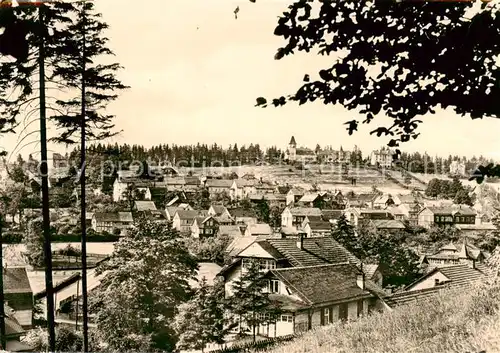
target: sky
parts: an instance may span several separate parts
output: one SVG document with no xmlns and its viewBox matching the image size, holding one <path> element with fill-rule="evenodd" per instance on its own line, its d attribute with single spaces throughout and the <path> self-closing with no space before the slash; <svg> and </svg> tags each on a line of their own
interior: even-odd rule
<svg viewBox="0 0 500 353">
<path fill-rule="evenodd" d="M 388 140 L 369 135 L 371 125 L 362 127 L 359 132 L 349 137 L 343 122 L 362 117 L 339 106 L 325 106 L 320 103 L 300 106 L 293 104 L 278 108 L 254 108 L 256 96 L 273 97 L 291 93 L 298 89 L 305 73 L 315 73 L 332 62 L 332 58 L 309 54 L 300 54 L 277 61 L 273 59 L 277 48 L 284 43 L 282 39 L 273 35 L 278 16 L 286 9 L 288 1 L 282 0 L 250 2 L 246 0 L 186 0 L 178 1 L 150 0 L 146 2 L 127 0 L 98 0 L 96 6 L 110 26 L 107 35 L 110 40 L 109 44 L 116 54 L 115 60 L 125 66 L 118 76 L 131 88 L 109 107 L 109 112 L 116 115 L 116 127 L 123 132 L 108 142 L 140 144 L 148 147 L 160 143 L 177 144 L 216 143 L 220 145 L 258 143 L 263 146 L 275 145 L 284 149 L 293 134 L 298 144 L 315 148 L 316 143 L 349 149 L 356 145 L 364 151 L 370 151 L 385 144 Z M 402 150 L 427 152 L 431 155 L 482 155 L 500 160 L 500 150 L 497 146 L 500 119 L 473 120 L 456 116 L 452 111 L 438 111 L 436 115 L 424 116 L 418 139 L 404 145 Z M 0 137 L 0 148 L 12 151 L 19 136 Z M 24 154 L 36 151 L 40 147 L 32 143 L 20 152 Z M 233 11 L 238 5 L 240 9 L 236 20 Z"/>
</svg>

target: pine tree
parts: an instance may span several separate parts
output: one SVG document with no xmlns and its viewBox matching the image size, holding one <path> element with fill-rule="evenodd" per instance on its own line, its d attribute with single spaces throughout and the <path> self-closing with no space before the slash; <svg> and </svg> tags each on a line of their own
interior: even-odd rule
<svg viewBox="0 0 500 353">
<path fill-rule="evenodd" d="M 359 244 L 359 239 L 357 238 L 354 226 L 350 225 L 344 213 L 338 219 L 335 225 L 332 230 L 331 234 L 334 239 L 340 244 L 345 247 L 348 251 L 352 252 L 355 256 L 359 256 L 361 251 Z"/>
<path fill-rule="evenodd" d="M 224 317 L 223 293 L 216 287 L 212 287 L 208 286 L 205 278 L 203 278 L 197 291 L 191 300 L 186 303 L 180 305 L 174 323 L 174 327 L 179 337 L 176 347 L 179 349 L 199 349 L 203 352 L 208 343 L 216 343 L 220 344 L 224 342 L 224 337 L 227 332 Z"/>
<path fill-rule="evenodd" d="M 250 266 L 244 268 L 243 272 L 240 278 L 233 283 L 233 294 L 229 300 L 232 313 L 238 317 L 240 325 L 240 335 L 242 332 L 242 325 L 244 320 L 252 330 L 253 341 L 255 342 L 256 338 L 256 329 L 262 324 L 268 323 L 270 314 L 278 315 L 279 309 L 271 300 L 267 291 L 268 281 L 265 276 L 265 273 L 260 270 L 260 266 L 257 260 L 250 262 Z"/>
<path fill-rule="evenodd" d="M 78 142 L 74 137 L 80 135 L 82 97 L 79 90 L 82 84 L 82 60 L 85 59 L 85 73 L 84 71 L 86 94 L 85 98 L 86 112 L 86 135 L 88 140 L 101 140 L 115 135 L 112 122 L 114 116 L 106 114 L 107 105 L 118 98 L 118 92 L 127 88 L 117 79 L 116 74 L 121 67 L 118 63 L 106 64 L 97 64 L 96 60 L 106 56 L 115 55 L 107 46 L 108 38 L 104 37 L 103 33 L 109 26 L 101 20 L 102 15 L 94 10 L 94 2 L 77 2 L 67 11 L 73 20 L 66 25 L 60 40 L 66 44 L 66 51 L 59 53 L 60 59 L 54 63 L 51 79 L 62 84 L 76 94 L 71 99 L 60 99 L 56 101 L 58 108 L 57 113 L 51 117 L 61 131 L 53 140 L 61 143 L 70 144 Z M 85 48 L 83 48 L 83 36 L 85 36 Z"/>
</svg>

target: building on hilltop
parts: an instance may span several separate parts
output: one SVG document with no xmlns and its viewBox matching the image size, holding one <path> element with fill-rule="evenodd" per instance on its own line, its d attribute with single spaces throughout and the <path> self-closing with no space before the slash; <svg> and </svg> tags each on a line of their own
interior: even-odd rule
<svg viewBox="0 0 500 353">
<path fill-rule="evenodd" d="M 455 176 L 465 176 L 466 174 L 466 167 L 464 163 L 460 161 L 456 160 L 450 163 L 449 171 L 450 175 Z"/>
<path fill-rule="evenodd" d="M 292 136 L 288 145 L 285 155 L 285 160 L 292 163 L 294 162 L 311 163 L 331 163 L 346 164 L 350 163 L 353 153 L 360 156 L 360 152 L 356 145 L 354 151 L 345 151 L 341 145 L 339 150 L 334 150 L 331 146 L 324 148 L 319 148 L 319 146 L 314 150 L 304 147 L 297 147 L 296 137 Z"/>
<path fill-rule="evenodd" d="M 386 147 L 383 147 L 379 150 L 372 151 L 370 158 L 370 164 L 373 166 L 384 168 L 391 168 L 393 164 L 393 154 L 394 154 L 390 149 Z"/>
</svg>

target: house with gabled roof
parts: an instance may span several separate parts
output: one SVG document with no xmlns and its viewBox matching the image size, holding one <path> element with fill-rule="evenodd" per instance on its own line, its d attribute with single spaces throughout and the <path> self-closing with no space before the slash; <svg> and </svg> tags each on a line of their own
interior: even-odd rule
<svg viewBox="0 0 500 353">
<path fill-rule="evenodd" d="M 425 275 L 409 285 L 404 289 L 384 298 L 385 303 L 390 309 L 424 301 L 441 296 L 451 296 L 469 290 L 479 283 L 485 281 L 488 277 L 488 273 L 486 269 L 479 269 L 479 266 L 475 267 L 471 265 L 461 264 L 457 265 L 439 268 L 435 268 Z"/>
<path fill-rule="evenodd" d="M 354 208 L 352 207 L 345 210 L 344 214 L 351 225 L 358 226 L 361 222 L 365 221 L 376 220 L 388 220 L 393 219 L 393 216 L 389 210 Z"/>
<path fill-rule="evenodd" d="M 298 200 L 297 205 L 299 207 L 307 207 L 312 208 L 316 207 L 318 208 L 322 208 L 322 206 L 321 206 L 324 202 L 324 195 L 317 192 L 313 193 L 308 193 L 304 195 Z"/>
<path fill-rule="evenodd" d="M 249 224 L 247 228 L 247 234 L 250 236 L 256 237 L 261 236 L 271 236 L 273 233 L 273 231 L 269 224 L 265 223 L 257 223 L 253 224 Z"/>
<path fill-rule="evenodd" d="M 323 209 L 321 210 L 322 214 L 322 219 L 331 223 L 333 223 L 337 221 L 339 217 L 343 214 L 343 210 L 339 209 Z"/>
<path fill-rule="evenodd" d="M 247 232 L 248 226 L 244 224 L 238 224 L 234 225 L 221 225 L 219 226 L 218 235 L 221 236 L 227 236 L 233 239 L 237 238 L 238 237 L 246 236 L 250 235 Z"/>
<path fill-rule="evenodd" d="M 376 219 L 374 220 L 370 220 L 369 223 L 374 226 L 377 230 L 390 231 L 388 232 L 397 231 L 401 231 L 406 229 L 405 225 L 402 221 L 393 219 Z"/>
<path fill-rule="evenodd" d="M 345 208 L 374 208 L 374 203 L 375 199 L 379 196 L 377 193 L 364 193 L 356 194 L 354 192 L 344 195 L 345 201 Z"/>
<path fill-rule="evenodd" d="M 379 286 L 371 281 L 366 279 L 364 275 L 356 265 L 348 262 L 344 263 L 328 264 L 304 267 L 282 268 L 271 269 L 266 275 L 269 284 L 267 289 L 270 299 L 280 306 L 283 312 L 275 323 L 270 325 L 270 331 L 269 336 L 281 336 L 301 333 L 321 326 L 325 326 L 338 321 L 354 320 L 362 316 L 366 316 L 371 312 L 377 310 L 378 303 L 385 294 Z M 260 331 L 267 332 L 260 327 Z"/>
<path fill-rule="evenodd" d="M 401 204 L 401 200 L 399 199 L 397 195 L 384 194 L 376 197 L 373 202 L 373 206 L 374 208 L 383 209 L 390 206 L 397 206 Z"/>
<path fill-rule="evenodd" d="M 3 272 L 4 300 L 7 305 L 14 310 L 13 317 L 22 327 L 24 329 L 30 329 L 32 326 L 33 310 L 34 306 L 33 293 L 30 283 L 26 268 L 24 267 L 4 267 Z"/>
<path fill-rule="evenodd" d="M 176 206 L 167 206 L 165 209 L 165 213 L 168 221 L 173 221 L 173 218 L 178 210 L 193 210 L 193 208 L 188 204 L 179 204 Z"/>
<path fill-rule="evenodd" d="M 191 226 L 191 236 L 195 238 L 200 238 L 213 237 L 217 235 L 219 227 L 219 223 L 215 216 L 209 215 L 205 216 L 195 217 Z"/>
<path fill-rule="evenodd" d="M 258 222 L 256 211 L 252 209 L 235 208 L 231 208 L 229 211 L 231 216 L 234 220 L 236 224 L 254 224 Z"/>
<path fill-rule="evenodd" d="M 171 192 L 172 191 L 183 191 L 185 187 L 186 183 L 185 179 L 182 177 L 168 177 L 170 178 L 165 178 L 163 182 L 166 187 L 167 190 Z"/>
<path fill-rule="evenodd" d="M 282 227 L 289 228 L 297 228 L 301 226 L 306 216 L 322 216 L 322 211 L 318 208 L 293 207 L 286 207 L 283 211 L 281 217 L 281 223 Z"/>
<path fill-rule="evenodd" d="M 133 179 L 124 179 L 116 178 L 113 184 L 113 201 L 118 202 L 124 200 L 124 195 L 129 185 L 134 185 L 136 189 L 144 194 L 144 200 L 151 200 L 152 197 L 150 188 L 154 186 L 152 182 L 135 178 Z"/>
<path fill-rule="evenodd" d="M 290 206 L 299 201 L 304 195 L 304 191 L 300 189 L 296 188 L 291 188 L 286 195 L 286 205 L 289 206 Z"/>
<path fill-rule="evenodd" d="M 176 212 L 172 220 L 172 227 L 178 231 L 185 234 L 191 234 L 191 227 L 196 217 L 207 217 L 208 215 L 207 211 L 201 210 L 186 210 L 180 209 L 176 211 Z"/>
<path fill-rule="evenodd" d="M 227 295 L 230 295 L 232 283 L 241 275 L 242 268 L 248 266 L 249 262 L 255 261 L 259 261 L 263 270 L 268 270 L 278 268 L 312 266 L 333 263 L 351 262 L 361 266 L 361 263 L 359 260 L 331 237 L 313 238 L 295 237 L 297 238 L 273 238 L 250 240 L 245 241 L 246 247 L 238 246 L 239 252 L 232 251 L 233 260 L 231 264 L 224 266 L 220 274 L 224 278 Z"/>
<path fill-rule="evenodd" d="M 156 211 L 157 209 L 155 203 L 152 201 L 135 201 L 134 204 L 134 211 L 137 212 Z"/>
<path fill-rule="evenodd" d="M 307 237 L 311 237 L 326 236 L 331 234 L 332 226 L 331 222 L 324 219 L 323 216 L 306 216 L 300 228 L 305 233 Z"/>
<path fill-rule="evenodd" d="M 213 206 L 212 204 L 208 210 L 207 214 L 213 216 L 217 217 L 226 216 L 229 218 L 231 218 L 231 214 L 230 213 L 226 207 L 222 205 L 216 205 L 214 204 Z"/>
<path fill-rule="evenodd" d="M 224 179 L 207 179 L 205 183 L 211 198 L 215 198 L 218 195 L 224 194 L 230 197 L 231 195 L 231 187 L 233 186 L 234 180 Z"/>
<path fill-rule="evenodd" d="M 5 342 L 6 346 L 4 351 L 9 352 L 33 352 L 34 348 L 30 346 L 26 343 L 21 341 L 22 336 L 26 335 L 26 330 L 20 323 L 16 318 L 16 312 L 11 308 L 7 305 L 4 305 L 4 309 L 5 317 L 4 315 L 5 331 Z"/>
<path fill-rule="evenodd" d="M 418 217 L 418 225 L 424 227 L 428 228 L 435 225 L 438 226 L 467 225 L 474 225 L 476 221 L 477 212 L 470 207 L 459 205 L 461 206 L 441 207 L 426 207 L 419 212 Z"/>
<path fill-rule="evenodd" d="M 487 259 L 488 255 L 480 249 L 469 243 L 468 243 L 465 237 L 462 244 L 458 244 L 450 243 L 443 246 L 436 253 L 423 255 L 422 263 L 429 266 L 430 268 L 439 267 L 451 266 L 465 263 L 468 264 L 472 262 L 478 263 L 482 263 Z"/>
<path fill-rule="evenodd" d="M 249 195 L 257 192 L 256 188 L 258 184 L 257 180 L 250 179 L 252 180 L 244 179 L 235 179 L 232 184 L 230 188 L 231 199 L 243 199 Z"/>
<path fill-rule="evenodd" d="M 92 223 L 92 228 L 95 232 L 99 233 L 104 232 L 112 233 L 116 230 L 124 231 L 131 228 L 133 225 L 134 220 L 131 212 L 113 212 L 101 213 L 97 212 L 93 214 Z"/>
<path fill-rule="evenodd" d="M 403 291 L 413 291 L 441 286 L 445 284 L 452 283 L 456 286 L 466 286 L 486 279 L 488 275 L 476 267 L 474 263 L 468 264 L 461 264 L 442 267 L 437 267 L 412 283 L 405 287 Z"/>
<path fill-rule="evenodd" d="M 184 186 L 183 190 L 186 192 L 190 193 L 191 192 L 195 192 L 201 187 L 202 183 L 199 177 L 195 176 L 185 176 L 184 179 Z"/>
</svg>

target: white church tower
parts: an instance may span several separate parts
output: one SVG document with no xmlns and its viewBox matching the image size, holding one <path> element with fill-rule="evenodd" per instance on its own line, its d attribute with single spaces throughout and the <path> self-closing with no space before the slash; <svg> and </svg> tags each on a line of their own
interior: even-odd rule
<svg viewBox="0 0 500 353">
<path fill-rule="evenodd" d="M 296 149 L 297 145 L 294 136 L 292 136 L 287 149 L 287 157 L 288 161 L 295 161 L 297 157 L 296 156 Z"/>
</svg>

